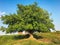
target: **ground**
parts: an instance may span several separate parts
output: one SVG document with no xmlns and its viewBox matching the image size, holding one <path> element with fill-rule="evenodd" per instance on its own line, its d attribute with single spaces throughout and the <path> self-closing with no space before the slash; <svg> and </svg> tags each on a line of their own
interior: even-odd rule
<svg viewBox="0 0 60 45">
<path fill-rule="evenodd" d="M 30 37 L 28 38 L 24 37 L 24 39 L 22 35 L 17 35 L 5 36 L 0 36 L 0 45 L 60 45 L 60 33 L 38 33 L 35 35 L 30 34 Z M 37 34 L 39 38 L 33 36 L 36 36 Z M 16 38 L 15 39 L 15 37 L 16 37 Z"/>
</svg>

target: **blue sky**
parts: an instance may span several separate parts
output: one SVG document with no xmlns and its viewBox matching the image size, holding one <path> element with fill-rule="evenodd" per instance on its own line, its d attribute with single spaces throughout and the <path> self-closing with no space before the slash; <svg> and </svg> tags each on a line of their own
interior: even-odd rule
<svg viewBox="0 0 60 45">
<path fill-rule="evenodd" d="M 16 13 L 17 8 L 17 4 L 21 4 L 26 5 L 34 3 L 32 2 L 37 2 L 38 3 L 38 7 L 39 6 L 44 9 L 45 9 L 50 13 L 52 13 L 51 18 L 52 18 L 54 22 L 53 22 L 55 26 L 56 31 L 57 30 L 60 30 L 60 0 L 0 0 L 0 16 L 4 14 L 15 13 Z M 4 25 L 2 23 L 0 19 L 0 26 Z M 5 24 L 4 26 L 6 26 Z"/>
</svg>

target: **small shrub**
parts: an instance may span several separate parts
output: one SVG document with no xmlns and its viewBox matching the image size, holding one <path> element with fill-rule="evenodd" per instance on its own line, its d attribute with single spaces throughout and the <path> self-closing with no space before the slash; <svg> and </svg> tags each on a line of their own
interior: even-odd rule
<svg viewBox="0 0 60 45">
<path fill-rule="evenodd" d="M 56 44 L 60 44 L 60 40 L 58 39 L 53 39 L 52 42 Z"/>
<path fill-rule="evenodd" d="M 60 31 L 56 31 L 56 33 L 60 34 Z"/>
<path fill-rule="evenodd" d="M 37 39 L 42 39 L 43 37 L 39 35 L 41 33 L 35 32 L 37 33 L 33 33 L 33 37 Z"/>
<path fill-rule="evenodd" d="M 18 35 L 14 36 L 14 39 L 22 39 L 29 38 L 31 36 L 28 34 L 24 35 Z"/>
</svg>

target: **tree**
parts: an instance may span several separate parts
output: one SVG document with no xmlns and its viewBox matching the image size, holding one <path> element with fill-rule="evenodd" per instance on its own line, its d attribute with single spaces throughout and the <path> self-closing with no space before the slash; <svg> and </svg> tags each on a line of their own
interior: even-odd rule
<svg viewBox="0 0 60 45">
<path fill-rule="evenodd" d="M 1 30 L 4 32 L 6 29 L 5 27 L 1 26 L 0 29 Z"/>
<path fill-rule="evenodd" d="M 7 29 L 6 27 L 6 32 L 9 33 L 18 31 L 19 32 L 24 30 L 30 32 L 28 33 L 33 33 L 34 31 L 43 32 L 50 32 L 50 29 L 53 29 L 54 31 L 54 24 L 51 22 L 53 22 L 50 18 L 50 14 L 48 13 L 49 12 L 43 9 L 38 6 L 37 7 L 37 3 L 35 3 L 31 5 L 22 5 L 18 4 L 17 6 L 18 6 L 17 14 L 11 14 L 3 16 L 2 15 L 1 21 L 2 19 L 3 23 L 8 25 Z"/>
</svg>

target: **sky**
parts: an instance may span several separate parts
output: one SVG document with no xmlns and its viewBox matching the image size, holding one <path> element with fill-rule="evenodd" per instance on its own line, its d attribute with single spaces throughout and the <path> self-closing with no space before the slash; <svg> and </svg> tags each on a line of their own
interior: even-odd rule
<svg viewBox="0 0 60 45">
<path fill-rule="evenodd" d="M 17 9 L 17 4 L 21 4 L 25 5 L 34 4 L 32 3 L 37 2 L 39 7 L 40 7 L 46 10 L 50 13 L 52 13 L 51 18 L 52 20 L 53 18 L 53 22 L 55 26 L 56 31 L 57 30 L 60 30 L 60 0 L 0 0 L 0 17 L 5 14 L 16 13 Z M 7 27 L 7 25 L 4 25 L 0 19 L 0 26 L 4 26 Z M 1 33 L 1 32 L 0 31 L 0 33 Z"/>
</svg>

